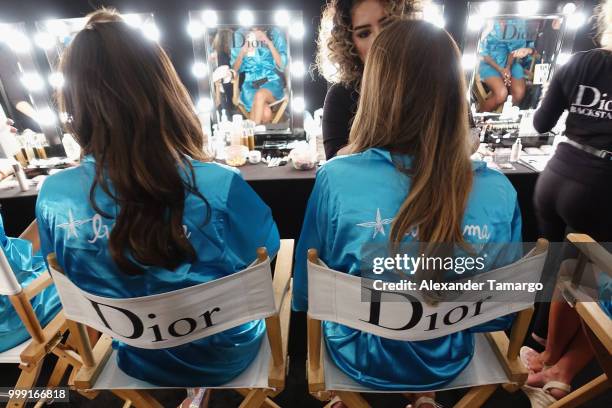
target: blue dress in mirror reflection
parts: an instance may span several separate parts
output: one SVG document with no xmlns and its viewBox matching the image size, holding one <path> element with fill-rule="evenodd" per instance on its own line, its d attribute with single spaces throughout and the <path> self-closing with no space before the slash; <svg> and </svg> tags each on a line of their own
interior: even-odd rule
<svg viewBox="0 0 612 408">
<path fill-rule="evenodd" d="M 507 19 L 503 28 L 499 20 L 495 20 L 492 29 L 481 42 L 479 52 L 480 59 L 479 72 L 481 80 L 496 76 L 501 77 L 500 73 L 488 63 L 483 60 L 483 56 L 490 56 L 501 68 L 506 67 L 509 54 L 517 49 L 527 47 L 527 25 L 525 20 L 521 19 Z M 519 60 L 515 60 L 511 68 L 511 74 L 513 78 L 520 79 L 525 78 L 524 69 Z"/>
<path fill-rule="evenodd" d="M 0 248 L 4 253 L 18 281 L 22 286 L 26 286 L 47 270 L 42 255 L 33 253 L 31 242 L 23 239 L 7 237 L 5 231 L 1 214 L 0 217 Z M 0 353 L 24 343 L 30 336 L 7 296 L 0 296 Z M 46 288 L 30 301 L 38 319 L 43 327 L 52 320 L 61 308 L 60 301 L 54 286 Z"/>
<path fill-rule="evenodd" d="M 249 113 L 252 108 L 252 103 L 256 93 L 259 88 L 263 88 L 269 90 L 277 101 L 284 97 L 284 81 L 282 77 L 288 62 L 288 52 L 286 34 L 274 26 L 266 32 L 281 57 L 282 66 L 277 65 L 270 49 L 266 46 L 257 42 L 254 52 L 252 56 L 246 55 L 244 56 L 240 67 L 237 73 L 245 73 L 244 80 L 241 87 L 240 99 Z M 232 67 L 236 61 L 247 39 L 251 29 L 241 28 L 235 32 L 231 52 L 231 58 L 230 63 Z M 267 79 L 258 89 L 252 82 Z"/>
<path fill-rule="evenodd" d="M 410 156 L 392 156 L 386 149 L 369 149 L 364 152 L 332 159 L 318 170 L 315 185 L 308 203 L 302 231 L 296 250 L 296 262 L 294 272 L 293 309 L 299 311 L 308 310 L 306 256 L 309 247 L 317 249 L 322 260 L 332 269 L 360 276 L 363 251 L 369 251 L 374 243 L 387 249 L 391 223 L 410 190 L 410 177 L 397 170 L 396 162 L 405 168 L 410 168 L 412 160 Z M 387 339 L 346 327 L 338 323 L 323 322 L 324 341 L 329 355 L 340 369 L 354 380 L 368 387 L 383 390 L 430 390 L 438 388 L 455 378 L 470 363 L 474 350 L 474 332 L 495 331 L 507 328 L 513 319 L 511 314 L 464 331 L 426 341 L 408 342 Z M 484 162 L 473 162 L 474 179 L 463 221 L 464 236 L 468 244 L 482 244 L 487 256 L 484 271 L 507 265 L 522 257 L 522 245 L 495 245 L 521 242 L 521 217 L 515 190 L 507 178 L 499 172 L 488 168 Z M 405 242 L 413 241 L 412 234 L 408 234 Z"/>
<path fill-rule="evenodd" d="M 45 255 L 53 251 L 68 277 L 83 290 L 96 295 L 114 298 L 138 297 L 168 292 L 214 280 L 242 270 L 255 260 L 257 247 L 266 246 L 271 258 L 277 253 L 280 244 L 278 231 L 269 208 L 244 180 L 237 170 L 220 164 L 190 161 L 194 168 L 197 188 L 210 204 L 210 221 L 205 224 L 207 208 L 203 201 L 191 193 L 187 193 L 183 220 L 186 234 L 197 255 L 196 260 L 183 262 L 173 271 L 158 267 L 144 267 L 144 274 L 133 276 L 118 270 L 109 253 L 108 239 L 115 219 L 103 218 L 93 210 L 89 200 L 89 191 L 94 178 L 96 164 L 91 156 L 87 156 L 79 166 L 48 177 L 41 189 L 37 204 L 37 217 L 40 229 L 42 251 Z M 157 385 L 180 387 L 221 385 L 236 377 L 247 368 L 256 356 L 265 333 L 265 321 L 256 320 L 208 337 L 177 347 L 155 350 L 134 348 L 117 341 L 112 344 L 118 352 L 118 365 L 128 375 Z M 100 209 L 115 218 L 118 210 L 116 202 L 98 188 L 95 193 L 95 200 Z"/>
</svg>

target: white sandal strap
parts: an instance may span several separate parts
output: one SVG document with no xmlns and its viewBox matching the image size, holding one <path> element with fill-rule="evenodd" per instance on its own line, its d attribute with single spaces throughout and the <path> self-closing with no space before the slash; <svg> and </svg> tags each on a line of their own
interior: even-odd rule
<svg viewBox="0 0 612 408">
<path fill-rule="evenodd" d="M 433 406 L 434 407 L 440 407 L 433 398 L 428 397 L 424 396 L 422 396 L 417 399 L 413 405 L 413 408 L 418 408 L 422 405 L 429 404 Z"/>
<path fill-rule="evenodd" d="M 551 381 L 547 383 L 542 387 L 542 391 L 549 393 L 550 388 L 551 389 L 558 389 L 565 392 L 570 393 L 571 391 L 571 386 L 567 384 L 557 381 Z"/>
</svg>

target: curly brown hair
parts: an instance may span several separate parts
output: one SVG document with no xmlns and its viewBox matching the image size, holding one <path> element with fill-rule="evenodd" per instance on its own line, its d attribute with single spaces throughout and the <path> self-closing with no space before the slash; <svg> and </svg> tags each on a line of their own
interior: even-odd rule
<svg viewBox="0 0 612 408">
<path fill-rule="evenodd" d="M 317 44 L 318 48 L 316 59 L 316 65 L 319 72 L 328 82 L 354 86 L 358 84 L 363 73 L 363 63 L 360 59 L 352 39 L 352 28 L 351 13 L 354 7 L 365 0 L 329 0 L 322 13 Z M 385 7 L 390 16 L 413 16 L 423 11 L 423 4 L 429 0 L 379 0 Z"/>
</svg>

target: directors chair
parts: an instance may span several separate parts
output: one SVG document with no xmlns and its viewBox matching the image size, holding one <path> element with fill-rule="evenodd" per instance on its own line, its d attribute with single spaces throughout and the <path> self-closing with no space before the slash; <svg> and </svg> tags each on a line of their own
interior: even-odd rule
<svg viewBox="0 0 612 408">
<path fill-rule="evenodd" d="M 48 256 L 50 271 L 59 293 L 69 329 L 75 336 L 76 347 L 84 363 L 74 378 L 74 386 L 80 390 L 109 390 L 137 407 L 163 407 L 146 390 L 165 388 L 130 377 L 117 366 L 116 352 L 111 347 L 112 340 L 116 339 L 134 347 L 149 349 L 160 349 L 178 346 L 221 332 L 254 320 L 266 319 L 267 342 L 263 340 L 258 355 L 248 368 L 235 379 L 220 386 L 198 385 L 210 389 L 234 389 L 245 397 L 240 407 L 250 408 L 264 406 L 273 408 L 278 407 L 270 398 L 284 390 L 288 359 L 288 342 L 291 296 L 291 273 L 293 254 L 293 240 L 282 240 L 273 278 L 266 248 L 259 248 L 255 262 L 243 271 L 206 283 L 166 293 L 137 298 L 119 299 L 105 298 L 88 293 L 80 289 L 65 276 L 54 254 Z M 86 333 L 86 326 L 101 331 L 103 335 L 92 348 Z"/>
<path fill-rule="evenodd" d="M 519 357 L 519 351 L 525 337 L 532 314 L 536 292 L 522 294 L 519 301 L 504 292 L 487 292 L 480 302 L 479 313 L 463 312 L 467 310 L 474 310 L 474 301 L 460 298 L 431 305 L 416 291 L 410 292 L 411 302 L 381 302 L 383 295 L 395 295 L 388 292 L 377 294 L 371 289 L 369 301 L 362 301 L 363 289 L 372 287 L 367 279 L 329 269 L 318 257 L 316 250 L 310 249 L 308 256 L 308 354 L 307 369 L 309 392 L 316 398 L 326 402 L 334 393 L 350 408 L 366 408 L 370 406 L 360 393 L 385 393 L 389 392 L 368 388 L 354 381 L 340 370 L 330 358 L 322 341 L 321 321 L 331 321 L 381 337 L 404 341 L 418 341 L 441 337 L 481 324 L 499 317 L 518 312 L 513 324 L 510 340 L 503 331 L 487 333 L 474 333 L 475 343 L 474 357 L 462 373 L 443 388 L 429 391 L 438 391 L 461 388 L 472 388 L 457 404 L 455 408 L 475 408 L 481 406 L 495 390 L 499 384 L 505 384 L 508 391 L 514 392 L 526 381 L 528 374 Z M 476 283 L 494 279 L 500 282 L 539 282 L 548 250 L 548 241 L 540 239 L 533 250 L 526 256 L 513 264 L 470 277 Z M 422 318 L 415 322 L 413 302 L 418 302 L 422 315 L 428 317 L 436 313 L 445 319 L 437 319 L 436 328 L 431 330 L 431 319 Z M 379 322 L 384 322 L 384 326 L 371 323 L 371 310 L 373 306 Z M 393 391 L 401 394 L 424 391 L 409 390 Z M 409 329 L 390 329 L 406 327 L 407 318 L 411 323 Z"/>
</svg>

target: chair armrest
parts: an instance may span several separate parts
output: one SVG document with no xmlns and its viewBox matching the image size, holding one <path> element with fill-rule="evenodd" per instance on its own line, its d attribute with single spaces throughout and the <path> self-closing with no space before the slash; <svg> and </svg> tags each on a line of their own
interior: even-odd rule
<svg viewBox="0 0 612 408">
<path fill-rule="evenodd" d="M 48 271 L 45 271 L 33 281 L 24 288 L 23 289 L 29 301 L 53 283 L 53 281 Z"/>
<path fill-rule="evenodd" d="M 612 354 L 612 321 L 608 315 L 604 311 L 597 302 L 578 302 L 575 307 L 576 311 L 584 322 L 591 330 L 607 350 L 609 354 Z"/>
<path fill-rule="evenodd" d="M 282 239 L 280 245 L 280 249 L 277 255 L 274 273 L 273 284 L 273 288 L 276 308 L 279 310 L 283 302 L 283 298 L 287 292 L 292 274 L 294 246 L 294 239 Z"/>
<path fill-rule="evenodd" d="M 532 306 L 519 312 L 512 325 L 510 339 L 506 335 L 503 331 L 488 333 L 486 335 L 499 360 L 511 382 L 522 384 L 527 380 L 528 371 L 519 358 L 519 352 L 527 333 L 534 310 Z"/>
<path fill-rule="evenodd" d="M 279 365 L 275 365 L 273 359 L 272 359 L 269 370 L 268 381 L 269 386 L 274 388 L 275 390 L 271 396 L 275 396 L 283 390 L 285 386 L 285 381 L 289 364 L 288 357 L 288 343 L 291 314 L 291 283 L 289 283 L 289 290 L 288 295 L 283 298 L 283 302 L 280 308 L 279 317 L 280 333 L 282 348 L 283 362 Z"/>
<path fill-rule="evenodd" d="M 42 330 L 44 339 L 46 339 L 41 343 L 31 342 L 22 352 L 20 356 L 21 360 L 27 365 L 37 364 L 39 362 L 61 341 L 63 333 L 66 329 L 66 319 L 61 310 Z"/>
<path fill-rule="evenodd" d="M 239 85 L 240 77 L 239 73 L 232 69 L 232 79 L 233 89 L 232 102 L 235 106 L 239 106 L 240 102 L 240 92 Z"/>
<path fill-rule="evenodd" d="M 571 233 L 567 235 L 568 242 L 570 242 L 595 265 L 609 276 L 612 277 L 612 254 L 586 234 L 581 234 Z"/>
<path fill-rule="evenodd" d="M 307 333 L 308 339 L 307 343 L 308 347 L 307 354 L 307 376 L 309 392 L 313 395 L 319 393 L 324 392 L 326 388 L 325 383 L 323 356 L 321 349 L 322 341 L 321 321 L 307 316 Z"/>
<path fill-rule="evenodd" d="M 19 238 L 27 240 L 31 242 L 32 246 L 33 252 L 38 252 L 40 249 L 40 240 L 37 222 L 35 218 L 29 225 L 22 233 Z"/>
<path fill-rule="evenodd" d="M 528 371 L 519 358 L 511 359 L 508 358 L 508 352 L 510 345 L 509 339 L 503 331 L 496 332 L 484 333 L 489 341 L 497 357 L 510 381 L 513 383 L 523 384 L 527 379 L 528 375 Z"/>
<path fill-rule="evenodd" d="M 102 335 L 93 348 L 93 355 L 94 363 L 91 367 L 81 366 L 74 380 L 74 384 L 77 389 L 91 389 L 94 385 L 112 352 L 112 338 L 107 335 Z"/>
</svg>

